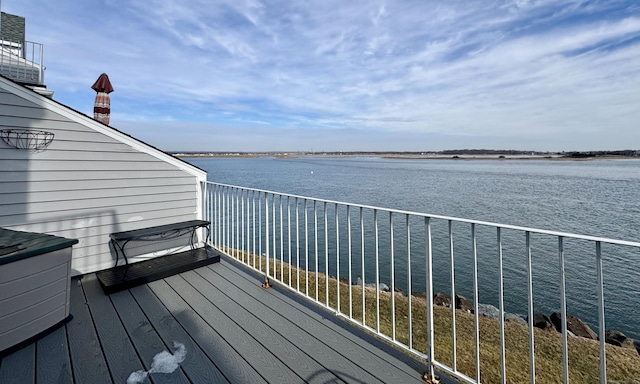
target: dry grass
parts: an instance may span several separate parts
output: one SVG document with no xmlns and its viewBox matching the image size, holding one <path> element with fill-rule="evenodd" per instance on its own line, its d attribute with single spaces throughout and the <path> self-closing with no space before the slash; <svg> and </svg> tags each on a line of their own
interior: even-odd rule
<svg viewBox="0 0 640 384">
<path fill-rule="evenodd" d="M 563 379 L 561 334 L 554 331 L 545 331 L 534 327 L 536 383 L 561 383 Z M 528 327 L 512 322 L 505 322 L 505 346 L 507 383 L 528 383 L 530 375 Z M 593 340 L 568 336 L 569 379 L 573 382 L 599 382 L 599 343 Z M 499 321 L 489 318 L 479 317 L 481 382 L 486 383 L 501 383 L 500 335 Z M 468 376 L 475 377 L 475 346 L 474 315 L 459 310 L 455 310 L 457 370 Z M 608 382 L 634 383 L 640 376 L 640 357 L 635 349 L 618 347 L 606 344 Z M 436 360 L 452 367 L 452 314 L 450 308 L 434 306 L 434 347 Z M 426 298 L 411 297 L 412 347 L 423 353 L 427 353 Z M 291 286 L 309 294 L 312 298 L 316 297 L 316 277 L 318 284 L 318 300 L 326 305 L 326 278 L 324 274 L 308 273 L 305 279 L 305 271 L 301 270 L 297 280 L 297 271 L 294 265 L 291 269 Z M 408 325 L 409 297 L 397 292 L 394 298 L 395 304 L 396 340 L 408 345 Z M 338 284 L 336 279 L 329 278 L 329 306 L 337 310 L 338 285 L 340 292 L 340 312 L 349 316 L 349 285 L 344 283 Z M 391 293 L 380 291 L 380 332 L 390 337 L 392 333 L 392 316 Z M 366 288 L 364 293 L 366 325 L 376 330 L 376 289 Z M 355 321 L 362 322 L 362 291 L 360 287 L 352 286 L 352 316 Z M 289 265 L 284 263 L 281 277 L 281 262 L 275 262 L 276 279 L 289 286 Z M 255 261 L 256 268 L 265 270 L 265 258 L 251 256 L 251 262 Z M 271 259 L 271 274 L 274 270 L 274 263 Z"/>
</svg>

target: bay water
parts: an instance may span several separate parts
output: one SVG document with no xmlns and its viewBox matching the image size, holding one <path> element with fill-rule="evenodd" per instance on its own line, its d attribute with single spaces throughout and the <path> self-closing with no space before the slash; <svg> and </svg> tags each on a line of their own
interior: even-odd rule
<svg viewBox="0 0 640 384">
<path fill-rule="evenodd" d="M 186 160 L 207 171 L 209 181 L 302 196 L 432 214 L 640 242 L 640 159 L 610 159 L 583 161 L 569 161 L 544 159 L 524 160 L 440 159 L 436 160 L 390 159 L 375 157 L 261 157 L 257 158 L 191 158 Z M 640 339 L 640 249 L 603 245 L 603 263 L 605 294 L 606 329 L 617 329 L 634 338 Z M 565 264 L 568 314 L 575 314 L 597 330 L 597 296 L 595 250 L 591 245 L 573 244 L 568 240 Z M 527 305 L 526 255 L 523 238 L 505 233 L 504 262 L 504 303 L 506 312 L 526 314 Z M 559 276 L 557 242 L 541 246 L 549 251 L 533 254 L 533 278 L 535 311 L 548 315 L 559 310 Z M 495 245 L 480 241 L 478 257 L 480 302 L 498 305 L 498 274 Z M 456 292 L 469 297 L 473 294 L 470 238 L 467 229 L 453 228 L 457 232 L 455 276 Z M 448 248 L 434 248 L 434 290 L 449 292 L 450 282 Z M 441 236 L 446 243 L 446 227 L 439 234 L 435 227 L 434 236 Z M 420 282 L 412 281 L 412 291 L 420 291 Z M 495 239 L 495 234 L 485 234 L 484 238 Z M 394 269 L 401 277 L 402 265 Z M 388 260 L 381 260 L 381 264 L 388 266 Z"/>
</svg>

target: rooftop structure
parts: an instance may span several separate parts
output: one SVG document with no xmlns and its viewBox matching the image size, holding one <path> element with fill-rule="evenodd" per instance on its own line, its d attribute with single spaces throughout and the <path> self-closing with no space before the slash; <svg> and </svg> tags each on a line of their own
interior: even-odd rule
<svg viewBox="0 0 640 384">
<path fill-rule="evenodd" d="M 4 76 L 13 80 L 20 84 L 26 85 L 45 96 L 51 97 L 54 92 L 47 90 L 44 80 L 44 74 L 45 68 L 43 60 L 44 49 L 43 44 L 29 41 L 25 39 L 25 18 L 20 16 L 12 15 L 1 11 L 0 28 L 0 75 Z"/>
</svg>

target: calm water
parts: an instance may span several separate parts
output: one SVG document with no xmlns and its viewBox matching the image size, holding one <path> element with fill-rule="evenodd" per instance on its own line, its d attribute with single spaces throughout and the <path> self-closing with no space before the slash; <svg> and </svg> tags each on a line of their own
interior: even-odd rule
<svg viewBox="0 0 640 384">
<path fill-rule="evenodd" d="M 472 161 L 450 160 L 395 160 L 362 157 L 358 158 L 237 158 L 188 159 L 191 163 L 206 170 L 210 181 L 325 199 L 538 228 L 635 241 L 640 239 L 640 160 L 559 161 L 477 160 Z M 640 337 L 640 252 L 603 246 L 607 329 L 619 329 L 632 338 Z M 597 314 L 594 299 L 597 295 L 593 245 L 586 249 L 583 244 L 566 242 L 566 261 L 568 312 L 580 317 L 597 329 Z M 526 255 L 522 251 L 524 243 L 521 237 L 512 239 L 505 233 L 504 263 L 505 309 L 509 312 L 526 314 Z M 559 309 L 557 274 L 557 239 L 541 247 L 548 250 L 534 255 L 534 298 L 536 311 L 547 314 Z M 497 268 L 493 240 L 487 244 L 479 243 L 480 302 L 497 305 Z M 472 295 L 468 231 L 454 227 L 456 235 L 456 291 L 468 297 Z M 450 285 L 447 247 L 434 245 L 435 290 L 447 291 Z M 495 234 L 486 232 L 479 235 L 495 239 Z M 446 227 L 441 232 L 445 244 Z"/>
</svg>

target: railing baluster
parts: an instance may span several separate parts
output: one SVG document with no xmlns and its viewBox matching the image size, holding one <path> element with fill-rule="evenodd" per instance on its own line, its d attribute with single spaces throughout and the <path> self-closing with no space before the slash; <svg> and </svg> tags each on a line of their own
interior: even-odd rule
<svg viewBox="0 0 640 384">
<path fill-rule="evenodd" d="M 305 295 L 309 297 L 309 281 L 308 283 L 309 275 L 309 250 L 308 227 L 308 201 L 306 198 L 304 201 L 304 211 L 305 241 Z"/>
<path fill-rule="evenodd" d="M 237 259 L 242 262 L 242 244 L 241 240 L 242 234 L 242 227 L 243 229 L 242 220 L 241 208 L 242 200 L 242 189 L 237 189 L 236 192 L 236 237 L 235 235 L 236 241 L 236 247 Z"/>
<path fill-rule="evenodd" d="M 475 358 L 475 377 L 477 382 L 480 382 L 480 347 L 479 324 L 479 303 L 478 280 L 478 269 L 477 246 L 476 224 L 472 222 L 471 227 L 472 246 L 473 266 L 473 292 L 474 296 L 473 300 L 474 310 L 474 324 Z"/>
<path fill-rule="evenodd" d="M 351 220 L 350 205 L 347 205 L 346 210 L 347 208 L 347 214 L 348 242 L 348 264 L 349 268 L 348 273 L 348 278 L 349 284 L 348 291 L 349 319 L 353 319 L 353 313 L 352 308 L 353 304 L 352 299 L 352 284 L 353 286 L 352 277 L 352 245 Z"/>
<path fill-rule="evenodd" d="M 531 384 L 535 384 L 535 351 L 534 328 L 534 315 L 533 292 L 532 263 L 532 254 L 530 237 L 530 232 L 526 230 L 527 267 L 528 293 L 528 319 L 529 339 L 530 379 Z"/>
<path fill-rule="evenodd" d="M 225 201 L 224 186 L 221 186 L 218 191 L 218 222 L 220 227 L 218 230 L 218 241 L 217 239 L 218 246 L 221 251 L 224 251 L 225 228 L 224 201 Z"/>
<path fill-rule="evenodd" d="M 568 344 L 567 340 L 566 307 L 565 275 L 564 258 L 564 254 L 563 237 L 558 235 L 559 270 L 561 297 L 561 316 L 562 338 L 563 368 L 563 382 L 566 384 L 569 382 L 568 362 Z"/>
<path fill-rule="evenodd" d="M 268 279 L 270 276 L 270 249 L 269 226 L 269 200 L 268 195 L 269 194 L 265 193 L 265 263 L 266 261 L 265 269 L 266 267 L 265 283 L 268 283 Z"/>
<path fill-rule="evenodd" d="M 376 306 L 376 332 L 380 333 L 380 310 L 379 273 L 379 241 L 378 218 L 378 210 L 374 208 L 374 216 L 375 238 L 375 278 Z"/>
<path fill-rule="evenodd" d="M 226 219 L 225 222 L 225 250 L 229 255 L 230 253 L 230 227 L 230 222 L 231 220 L 229 212 L 230 202 L 230 188 L 225 189 L 225 197 L 226 197 L 225 201 L 224 214 Z"/>
<path fill-rule="evenodd" d="M 253 268 L 256 268 L 256 196 L 255 198 L 256 191 L 253 191 L 252 196 L 252 235 L 253 233 L 252 240 L 252 250 L 253 260 L 252 264 Z"/>
<path fill-rule="evenodd" d="M 246 206 L 245 218 L 246 224 L 245 232 L 246 236 L 245 242 L 246 256 L 246 264 L 251 265 L 250 259 L 251 253 L 251 231 L 250 233 L 251 225 L 251 220 L 250 222 L 251 214 L 250 210 L 251 204 L 250 190 L 249 192 L 247 189 L 246 194 L 246 200 L 245 198 Z"/>
<path fill-rule="evenodd" d="M 316 302 L 319 302 L 319 275 L 318 240 L 318 226 L 317 207 L 316 200 L 314 200 L 314 226 L 315 226 L 314 230 L 315 242 L 315 298 Z"/>
<path fill-rule="evenodd" d="M 453 235 L 452 220 L 448 220 L 449 242 L 450 266 L 451 292 L 451 326 L 452 348 L 452 369 L 457 372 L 457 349 L 456 326 L 456 318 L 455 313 L 456 309 L 455 286 L 455 275 L 454 252 L 454 244 Z"/>
<path fill-rule="evenodd" d="M 506 366 L 505 343 L 504 318 L 504 300 L 503 277 L 503 261 L 502 244 L 501 229 L 499 226 L 497 229 L 497 244 L 499 264 L 499 308 L 500 316 L 499 320 L 500 324 L 500 342 L 501 364 L 501 380 L 503 384 L 507 383 L 506 382 Z"/>
<path fill-rule="evenodd" d="M 425 217 L 425 230 L 426 270 L 426 285 L 427 323 L 427 354 L 429 370 L 427 374 L 429 379 L 435 378 L 434 365 L 435 361 L 434 338 L 433 293 L 433 289 L 432 246 L 431 223 L 429 217 Z"/>
<path fill-rule="evenodd" d="M 596 241 L 596 267 L 597 273 L 598 295 L 598 314 L 599 328 L 600 360 L 600 378 L 601 384 L 606 384 L 607 380 L 606 360 L 605 337 L 605 330 L 604 297 L 602 268 L 602 264 L 601 241 Z"/>
<path fill-rule="evenodd" d="M 244 190 L 241 190 L 241 196 L 240 194 L 241 202 L 241 216 L 240 218 L 242 231 L 241 229 L 241 247 L 242 257 L 243 263 L 246 263 L 247 252 L 245 242 L 245 194 Z"/>
<path fill-rule="evenodd" d="M 232 205 L 231 213 L 232 221 L 232 240 L 231 244 L 234 257 L 238 259 L 239 255 L 238 250 L 239 246 L 237 233 L 238 234 L 237 228 L 238 222 L 238 188 L 233 188 Z"/>
<path fill-rule="evenodd" d="M 221 230 L 222 226 L 221 215 L 222 210 L 221 205 L 221 191 L 222 187 L 217 185 L 215 192 L 215 201 L 214 203 L 215 207 L 216 227 L 212 230 L 214 230 L 216 246 L 220 250 L 222 242 L 221 237 Z"/>
<path fill-rule="evenodd" d="M 276 215 L 276 195 L 274 194 L 271 204 L 272 218 L 271 229 L 272 227 L 272 243 L 273 265 L 273 276 L 274 280 L 278 281 L 277 272 L 277 248 L 276 244 L 277 244 L 276 228 L 277 224 Z M 271 263 L 271 261 L 268 262 Z"/>
<path fill-rule="evenodd" d="M 299 222 L 299 205 L 298 196 L 295 199 L 295 216 L 296 238 L 296 290 L 300 292 L 300 286 L 299 282 L 300 276 L 300 240 L 299 231 L 300 227 Z"/>
<path fill-rule="evenodd" d="M 365 237 L 364 220 L 363 209 L 361 206 L 359 210 L 360 214 L 360 228 L 361 250 L 361 281 L 362 303 L 362 325 L 366 327 L 366 312 L 365 277 Z"/>
<path fill-rule="evenodd" d="M 391 296 L 391 318 L 392 336 L 392 340 L 395 341 L 396 340 L 395 307 L 395 265 L 394 234 L 393 213 L 389 211 L 389 222 L 390 244 L 390 282 L 391 286 L 390 290 Z"/>
<path fill-rule="evenodd" d="M 290 198 L 291 197 L 287 196 L 287 229 L 288 233 L 287 237 L 288 247 L 288 284 L 291 288 L 292 269 L 291 250 L 291 211 Z"/>
<path fill-rule="evenodd" d="M 283 198 L 281 195 L 279 199 L 280 217 L 280 272 L 280 281 L 284 282 L 284 234 L 283 229 L 284 225 L 283 206 Z"/>
<path fill-rule="evenodd" d="M 258 240 L 259 254 L 258 260 L 259 268 L 258 268 L 261 272 L 262 268 L 262 264 L 263 254 L 262 249 L 263 241 L 262 230 L 263 226 L 262 203 L 263 197 L 262 199 L 263 194 L 259 193 L 258 207 L 259 213 L 259 221 L 258 230 L 259 242 Z M 265 200 L 266 198 L 266 193 L 265 195 Z M 266 202 L 265 205 L 266 207 Z"/>
<path fill-rule="evenodd" d="M 327 204 L 325 201 L 323 204 L 324 232 L 325 260 L 325 268 L 324 272 L 325 278 L 325 303 L 328 308 L 329 306 L 329 259 L 328 242 L 329 244 L 328 235 L 328 223 Z"/>
<path fill-rule="evenodd" d="M 336 304 L 337 312 L 341 314 L 340 297 L 340 253 L 339 230 L 338 209 L 338 205 L 336 202 L 334 209 L 335 209 L 334 214 L 335 219 L 336 241 L 336 287 L 337 291 L 336 296 Z"/>
<path fill-rule="evenodd" d="M 406 218 L 406 225 L 407 247 L 407 290 L 408 306 L 408 345 L 409 349 L 413 349 L 412 330 L 412 280 L 411 257 L 411 233 L 409 216 L 407 213 Z"/>
</svg>

